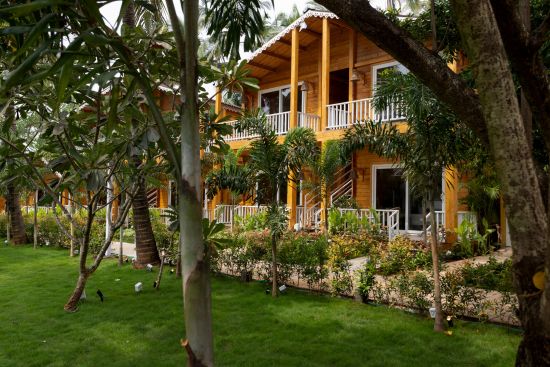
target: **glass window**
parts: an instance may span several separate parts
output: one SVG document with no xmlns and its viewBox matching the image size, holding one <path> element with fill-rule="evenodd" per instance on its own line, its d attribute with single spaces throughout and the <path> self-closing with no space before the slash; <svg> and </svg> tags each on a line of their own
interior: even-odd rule
<svg viewBox="0 0 550 367">
<path fill-rule="evenodd" d="M 273 114 L 282 112 L 286 112 L 290 111 L 291 98 L 290 87 L 285 87 L 276 91 L 261 93 L 260 95 L 261 105 L 260 105 L 265 114 Z M 303 110 L 303 103 L 304 99 L 303 96 L 303 92 L 299 90 L 298 93 L 298 106 L 297 111 L 302 112 Z"/>
</svg>

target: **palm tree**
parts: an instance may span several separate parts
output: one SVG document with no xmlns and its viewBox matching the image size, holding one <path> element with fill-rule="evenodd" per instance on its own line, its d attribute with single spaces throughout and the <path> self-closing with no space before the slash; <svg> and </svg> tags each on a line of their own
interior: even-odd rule
<svg viewBox="0 0 550 367">
<path fill-rule="evenodd" d="M 328 210 L 330 205 L 329 201 L 330 191 L 330 186 L 336 179 L 335 175 L 341 166 L 348 162 L 344 159 L 342 159 L 339 141 L 334 140 L 330 140 L 325 142 L 320 154 L 316 151 L 312 154 L 308 164 L 312 171 L 313 175 L 312 179 L 306 181 L 305 188 L 312 192 L 319 192 L 323 203 L 325 220 L 323 224 L 325 231 L 328 231 Z"/>
<path fill-rule="evenodd" d="M 272 296 L 277 297 L 277 244 L 287 223 L 287 213 L 281 208 L 279 194 L 284 185 L 286 185 L 291 174 L 295 177 L 307 163 L 311 153 L 317 150 L 314 130 L 299 127 L 292 130 L 287 134 L 283 143 L 279 144 L 277 135 L 261 110 L 257 109 L 246 114 L 239 122 L 236 128 L 249 131 L 258 136 L 250 143 L 249 152 L 250 159 L 248 163 L 257 181 L 262 183 L 258 187 L 256 201 L 268 203 L 268 222 L 271 234 L 272 266 Z"/>
<path fill-rule="evenodd" d="M 435 220 L 435 202 L 438 190 L 438 184 L 442 179 L 442 171 L 468 159 L 472 146 L 478 147 L 479 143 L 474 137 L 470 129 L 459 123 L 449 109 L 438 100 L 433 93 L 411 74 L 401 74 L 396 71 L 387 71 L 382 83 L 377 89 L 374 99 L 375 109 L 379 111 L 385 110 L 399 101 L 408 122 L 408 130 L 401 134 L 394 125 L 372 121 L 368 121 L 347 131 L 342 142 L 343 150 L 347 152 L 366 147 L 373 152 L 393 160 L 401 166 L 404 174 L 416 194 L 424 199 L 428 205 L 431 216 L 431 244 L 434 278 L 434 300 L 436 311 L 434 331 L 443 331 L 443 319 L 441 301 L 438 256 L 438 235 Z"/>
<path fill-rule="evenodd" d="M 138 187 L 132 204 L 133 220 L 135 234 L 136 256 L 136 266 L 142 266 L 149 264 L 156 264 L 160 263 L 160 259 L 150 217 L 145 178 L 140 169 L 143 162 L 141 155 L 134 155 L 130 158 L 137 170 L 138 174 L 136 178 Z M 123 24 L 130 29 L 137 27 L 141 27 L 145 30 L 154 31 L 156 26 L 165 24 L 165 20 L 161 15 L 164 8 L 161 2 L 155 1 L 153 5 L 157 11 L 151 12 L 143 7 L 138 6 L 134 1 L 129 1 L 123 17 Z M 137 123 L 134 119 L 132 122 L 133 127 L 132 132 L 137 131 Z M 132 139 L 136 140 L 135 135 Z"/>
</svg>

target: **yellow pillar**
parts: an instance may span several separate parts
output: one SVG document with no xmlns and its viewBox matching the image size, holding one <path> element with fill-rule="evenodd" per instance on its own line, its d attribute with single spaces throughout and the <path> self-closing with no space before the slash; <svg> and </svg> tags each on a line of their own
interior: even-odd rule
<svg viewBox="0 0 550 367">
<path fill-rule="evenodd" d="M 299 90 L 298 86 L 299 54 L 299 36 L 298 29 L 296 28 L 292 30 L 291 57 L 291 86 L 290 94 L 291 98 L 290 105 L 290 113 L 289 130 L 298 127 L 298 96 Z M 291 173 L 288 178 L 287 185 L 287 207 L 289 210 L 289 228 L 293 228 L 296 222 L 297 198 L 296 183 L 294 182 L 294 173 Z"/>
<path fill-rule="evenodd" d="M 320 92 L 321 98 L 320 102 L 321 108 L 321 131 L 324 131 L 328 125 L 327 105 L 329 104 L 330 72 L 330 27 L 328 18 L 323 18 L 322 23 L 322 34 L 321 57 L 321 79 Z"/>
<path fill-rule="evenodd" d="M 209 214 L 211 215 L 211 219 L 215 219 L 215 209 L 218 204 L 222 201 L 222 193 L 220 190 L 210 201 L 209 206 L 206 207 L 210 209 Z M 218 118 L 219 118 L 223 117 L 222 102 L 222 96 L 221 92 L 218 87 L 216 96 L 215 105 L 215 112 L 218 116 Z M 219 166 L 218 164 L 213 167 L 218 168 Z"/>
<path fill-rule="evenodd" d="M 357 44 L 357 34 L 355 30 L 349 29 L 349 52 L 348 59 L 349 77 L 348 81 L 349 85 L 348 96 L 348 101 L 352 101 L 355 100 L 355 84 L 352 80 L 353 71 L 355 67 L 356 54 Z"/>
<path fill-rule="evenodd" d="M 458 195 L 459 185 L 458 172 L 454 169 L 446 169 L 444 173 L 445 177 L 445 201 L 444 205 L 445 215 L 445 229 L 453 234 L 458 225 L 457 223 L 458 217 L 457 218 L 458 204 Z M 446 240 L 449 242 L 454 242 L 456 239 L 452 234 L 451 237 Z"/>
<path fill-rule="evenodd" d="M 158 207 L 161 208 L 168 208 L 168 182 L 167 180 L 164 176 L 162 180 L 162 185 L 163 185 L 159 190 L 159 203 Z"/>
</svg>

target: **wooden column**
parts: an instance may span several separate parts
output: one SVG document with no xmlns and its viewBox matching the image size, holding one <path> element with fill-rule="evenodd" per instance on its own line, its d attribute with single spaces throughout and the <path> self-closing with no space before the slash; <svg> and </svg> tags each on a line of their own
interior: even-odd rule
<svg viewBox="0 0 550 367">
<path fill-rule="evenodd" d="M 163 186 L 159 190 L 159 194 L 158 207 L 161 208 L 168 208 L 168 181 L 164 178 L 162 181 Z"/>
<path fill-rule="evenodd" d="M 445 229 L 449 232 L 454 233 L 457 227 L 458 195 L 459 185 L 458 172 L 454 169 L 447 169 L 444 174 L 445 176 L 445 201 L 444 205 L 445 217 Z M 452 242 L 457 239 L 452 236 L 450 237 L 452 238 L 447 238 L 447 242 Z"/>
<path fill-rule="evenodd" d="M 321 56 L 321 81 L 320 90 L 321 122 L 321 131 L 324 131 L 328 125 L 328 116 L 326 107 L 329 103 L 330 73 L 330 27 L 328 19 L 324 18 L 322 21 L 322 33 Z"/>
<path fill-rule="evenodd" d="M 217 195 L 216 195 L 210 200 L 210 204 L 208 205 L 207 203 L 207 208 L 212 208 L 209 212 L 210 216 L 211 214 L 211 219 L 215 218 L 215 209 L 217 205 L 221 202 L 221 196 L 222 194 L 220 190 Z M 220 92 L 216 95 L 215 106 L 215 112 L 218 116 L 218 118 L 219 118 L 223 117 L 222 100 L 222 93 L 219 90 L 219 88 L 217 88 L 216 92 Z M 219 165 L 215 165 L 214 168 L 219 168 Z"/>
<path fill-rule="evenodd" d="M 290 105 L 290 113 L 289 130 L 296 128 L 298 125 L 298 93 L 300 93 L 298 85 L 299 61 L 299 36 L 298 29 L 296 28 L 292 30 L 291 57 L 291 79 L 290 94 L 291 98 Z M 297 195 L 296 184 L 294 181 L 294 172 L 291 172 L 288 178 L 287 185 L 287 206 L 289 209 L 289 228 L 292 229 L 296 222 L 296 217 Z"/>
<path fill-rule="evenodd" d="M 349 75 L 348 84 L 349 82 L 348 101 L 352 101 L 356 99 L 355 94 L 355 84 L 357 84 L 350 79 L 352 79 L 353 71 L 355 67 L 356 58 L 357 42 L 357 34 L 355 30 L 349 29 L 349 47 L 348 45 L 349 52 L 348 61 Z"/>
</svg>

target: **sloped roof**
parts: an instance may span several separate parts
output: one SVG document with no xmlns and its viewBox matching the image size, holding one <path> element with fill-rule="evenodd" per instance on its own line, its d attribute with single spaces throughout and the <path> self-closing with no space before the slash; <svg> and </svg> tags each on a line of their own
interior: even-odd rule
<svg viewBox="0 0 550 367">
<path fill-rule="evenodd" d="M 258 49 L 247 58 L 247 61 L 251 61 L 263 52 L 270 48 L 272 46 L 287 35 L 291 33 L 292 30 L 300 26 L 304 22 L 308 19 L 313 18 L 318 18 L 339 19 L 337 15 L 331 12 L 325 11 L 313 10 L 309 10 L 297 19 L 278 34 L 268 41 L 268 42 Z"/>
</svg>

